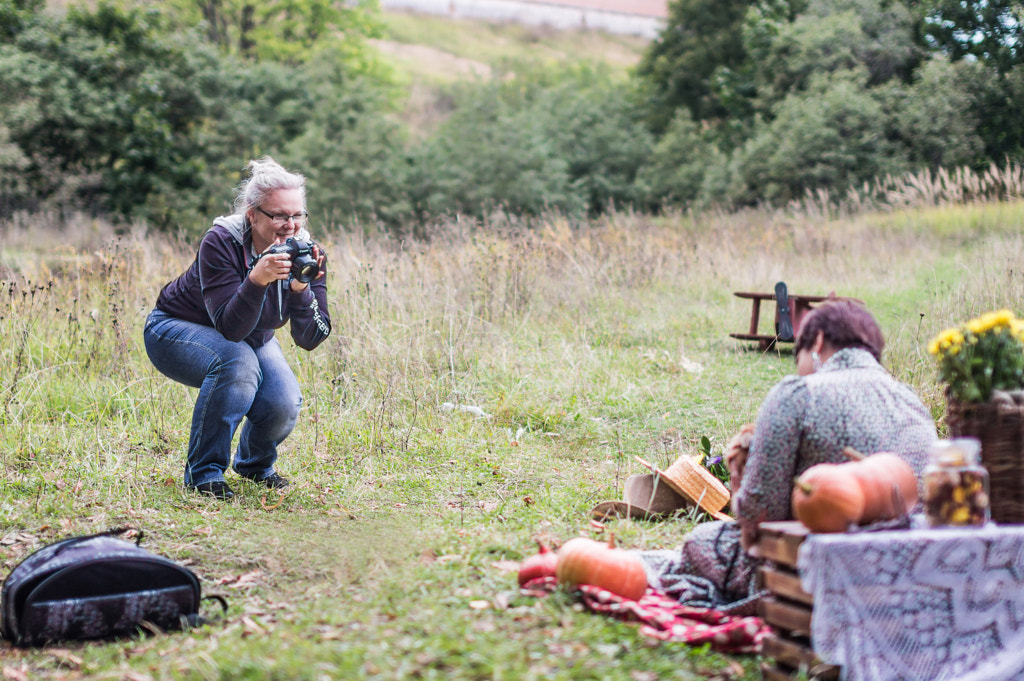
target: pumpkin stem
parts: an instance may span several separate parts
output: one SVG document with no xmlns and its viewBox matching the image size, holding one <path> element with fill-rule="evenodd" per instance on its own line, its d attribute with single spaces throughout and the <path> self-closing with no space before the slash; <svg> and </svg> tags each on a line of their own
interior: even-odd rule
<svg viewBox="0 0 1024 681">
<path fill-rule="evenodd" d="M 609 534 L 608 545 L 609 548 L 615 548 L 615 536 L 613 532 Z"/>
<path fill-rule="evenodd" d="M 799 478 L 794 478 L 794 485 L 806 494 L 810 495 L 813 491 L 813 487 L 809 482 L 803 481 Z"/>
<path fill-rule="evenodd" d="M 854 448 L 847 445 L 842 451 L 843 456 L 844 455 L 852 461 L 859 461 L 863 460 L 868 457 Z"/>
<path fill-rule="evenodd" d="M 550 552 L 549 548 L 543 541 L 539 539 L 534 539 L 538 547 L 538 554 L 545 554 Z"/>
</svg>

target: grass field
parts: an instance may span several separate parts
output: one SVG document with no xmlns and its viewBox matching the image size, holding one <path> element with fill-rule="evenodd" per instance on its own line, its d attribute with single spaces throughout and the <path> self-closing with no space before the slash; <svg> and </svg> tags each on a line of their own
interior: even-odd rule
<svg viewBox="0 0 1024 681">
<path fill-rule="evenodd" d="M 743 422 L 750 421 L 771 384 L 795 369 L 786 348 L 764 354 L 726 336 L 748 324 L 748 304 L 730 295 L 734 290 L 767 290 L 784 279 L 793 293 L 855 295 L 877 315 L 888 338 L 885 365 L 917 389 L 938 419 L 944 406 L 925 345 L 938 330 L 995 307 L 1022 309 L 1023 204 L 1016 201 L 910 208 L 829 218 L 810 210 L 654 218 L 624 214 L 581 225 L 553 215 L 526 230 L 513 222 L 438 224 L 429 243 L 354 234 L 329 225 L 311 226 L 330 253 L 331 338 L 312 354 L 285 345 L 305 394 L 304 417 L 283 448 L 278 468 L 295 482 L 282 497 L 229 478 L 239 495 L 229 504 L 198 498 L 180 486 L 194 392 L 164 378 L 150 366 L 141 343 L 141 327 L 160 287 L 193 258 L 192 245 L 139 230 L 116 236 L 103 224 L 83 219 L 58 232 L 43 216 L 7 222 L 0 232 L 0 458 L 0 559 L 4 575 L 33 549 L 64 536 L 129 524 L 145 530 L 144 546 L 193 568 L 207 593 L 224 594 L 231 604 L 226 621 L 199 630 L 133 640 L 29 650 L 0 646 L 0 669 L 5 679 L 557 679 L 758 678 L 757 659 L 647 640 L 632 626 L 584 612 L 566 592 L 540 599 L 519 595 L 511 565 L 534 551 L 536 537 L 558 544 L 574 536 L 616 536 L 625 548 L 677 547 L 694 520 L 609 522 L 603 531 L 589 524 L 588 510 L 599 500 L 619 498 L 624 477 L 642 471 L 635 454 L 665 466 L 708 436 L 716 451 Z M 489 417 L 443 408 L 444 403 L 480 407 Z"/>
</svg>

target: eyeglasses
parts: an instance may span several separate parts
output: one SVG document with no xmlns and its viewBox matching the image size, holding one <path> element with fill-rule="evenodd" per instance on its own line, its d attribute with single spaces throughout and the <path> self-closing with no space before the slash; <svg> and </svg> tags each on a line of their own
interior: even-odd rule
<svg viewBox="0 0 1024 681">
<path fill-rule="evenodd" d="M 260 207 L 256 205 L 256 210 L 270 218 L 275 225 L 282 226 L 290 220 L 294 222 L 297 225 L 303 225 L 308 217 L 308 213 L 305 210 L 293 215 L 281 214 L 271 214 L 264 210 Z"/>
</svg>

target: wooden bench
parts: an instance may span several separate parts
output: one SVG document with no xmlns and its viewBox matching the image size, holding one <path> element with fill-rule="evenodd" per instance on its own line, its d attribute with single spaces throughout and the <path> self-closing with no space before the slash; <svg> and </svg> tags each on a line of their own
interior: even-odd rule
<svg viewBox="0 0 1024 681">
<path fill-rule="evenodd" d="M 766 681 L 792 681 L 797 678 L 831 681 L 839 679 L 840 667 L 824 664 L 813 651 L 810 641 L 811 622 L 813 615 L 813 596 L 803 590 L 797 570 L 797 558 L 799 546 L 810 532 L 798 521 L 762 522 L 758 544 L 761 556 L 771 562 L 759 568 L 758 577 L 761 586 L 770 593 L 760 604 L 760 616 L 774 631 L 763 640 L 762 655 L 769 660 L 761 664 L 762 678 Z"/>
<path fill-rule="evenodd" d="M 762 301 L 776 301 L 776 293 L 734 292 L 735 297 L 752 301 L 749 331 L 745 333 L 730 333 L 729 336 L 741 340 L 758 341 L 761 350 L 767 350 L 778 342 L 792 342 L 795 338 L 783 338 L 779 336 L 779 329 L 780 323 L 778 306 L 775 308 L 773 334 L 763 334 L 759 333 L 761 305 Z M 798 330 L 804 316 L 813 308 L 813 304 L 836 298 L 835 296 L 813 296 L 788 294 L 788 303 L 793 331 Z"/>
</svg>

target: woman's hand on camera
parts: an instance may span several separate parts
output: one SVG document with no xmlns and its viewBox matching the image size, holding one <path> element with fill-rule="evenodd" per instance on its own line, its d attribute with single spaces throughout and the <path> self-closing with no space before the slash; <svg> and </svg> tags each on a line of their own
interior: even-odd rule
<svg viewBox="0 0 1024 681">
<path fill-rule="evenodd" d="M 290 275 L 291 265 L 290 256 L 286 253 L 268 253 L 264 252 L 254 265 L 248 276 L 257 285 L 265 287 L 277 280 L 287 279 Z"/>
<path fill-rule="evenodd" d="M 313 256 L 316 260 L 316 267 L 319 271 L 316 274 L 316 279 L 320 279 L 327 273 L 324 269 L 324 263 L 327 262 L 327 255 L 316 242 L 311 242 L 313 249 Z"/>
</svg>

